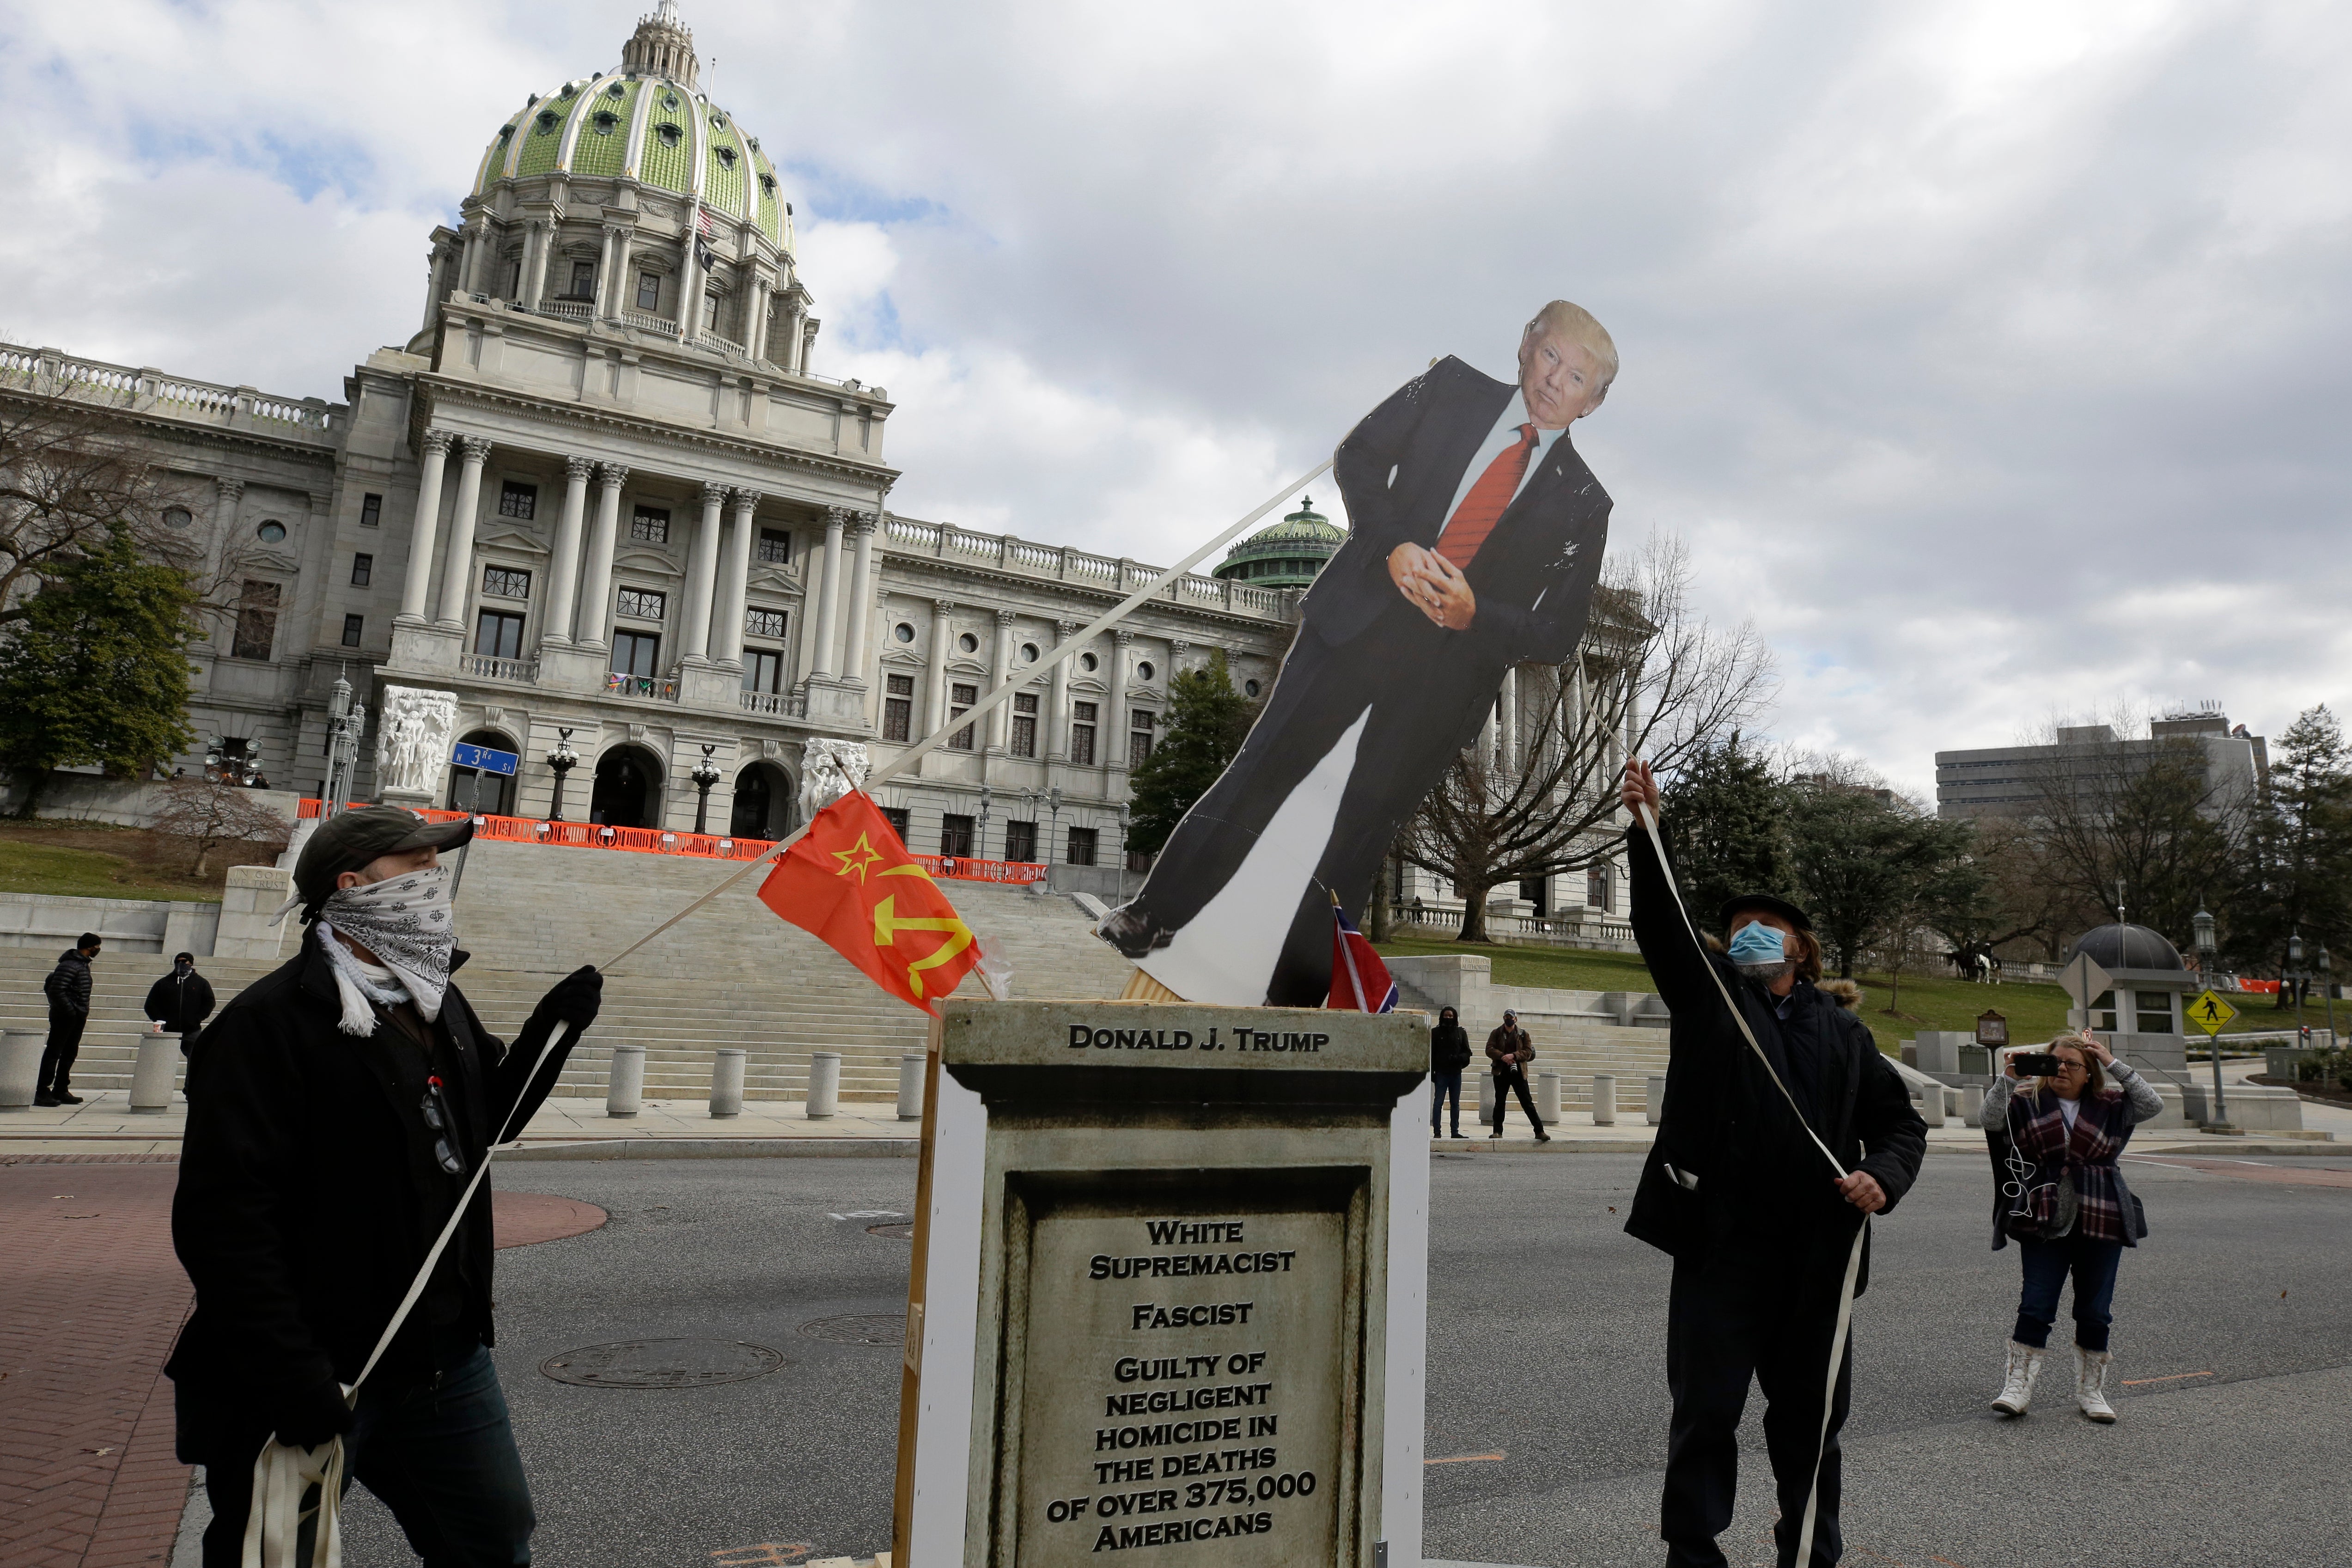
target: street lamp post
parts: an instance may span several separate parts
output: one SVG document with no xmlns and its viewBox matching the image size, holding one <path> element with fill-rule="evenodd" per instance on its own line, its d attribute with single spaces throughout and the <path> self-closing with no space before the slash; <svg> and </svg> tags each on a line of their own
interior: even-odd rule
<svg viewBox="0 0 2352 1568">
<path fill-rule="evenodd" d="M 981 786 L 979 809 L 977 817 L 976 838 L 973 853 L 975 858 L 987 859 L 989 821 L 992 813 L 992 787 L 985 782 Z"/>
<path fill-rule="evenodd" d="M 2317 965 L 2327 1015 L 2330 1049 L 2334 1049 L 2337 1043 L 2333 1010 L 2332 964 L 2328 951 L 2324 943 L 2319 953 Z"/>
<path fill-rule="evenodd" d="M 2201 906 L 2192 917 L 2193 942 L 2199 956 L 2200 974 L 2208 987 L 2211 985 L 2218 963 L 2214 918 Z M 2212 1124 L 2219 1128 L 2228 1126 L 2218 1036 L 2209 1037 L 2213 1089 Z"/>
<path fill-rule="evenodd" d="M 705 743 L 701 745 L 702 759 L 688 774 L 698 791 L 697 818 L 694 831 L 699 836 L 707 833 L 707 816 L 709 793 L 721 777 L 719 771 L 710 759 L 716 748 L 714 743 Z"/>
<path fill-rule="evenodd" d="M 2305 997 L 2303 967 L 2305 956 L 2304 944 L 2298 929 L 2291 934 L 2287 953 L 2288 963 L 2284 982 L 2294 987 L 2296 1010 L 2296 1042 L 2299 1047 L 2307 1043 L 2305 1032 L 2304 1007 Z"/>
<path fill-rule="evenodd" d="M 546 764 L 554 775 L 554 787 L 549 816 L 550 821 L 560 822 L 563 820 L 562 799 L 567 773 L 582 760 L 569 743 L 569 738 L 573 731 L 571 728 L 560 728 L 558 741 L 545 758 Z"/>
<path fill-rule="evenodd" d="M 1118 823 L 1118 901 L 1121 906 L 1125 905 L 1124 879 L 1128 861 L 1127 833 L 1130 808 L 1126 801 L 1120 801 L 1117 807 Z"/>
<path fill-rule="evenodd" d="M 1049 867 L 1053 862 L 1053 849 L 1059 843 L 1058 826 L 1058 815 L 1062 806 L 1063 795 L 1060 786 L 1055 785 L 1049 790 L 1047 797 L 1050 813 L 1049 837 L 1045 857 L 1045 861 Z"/>
</svg>

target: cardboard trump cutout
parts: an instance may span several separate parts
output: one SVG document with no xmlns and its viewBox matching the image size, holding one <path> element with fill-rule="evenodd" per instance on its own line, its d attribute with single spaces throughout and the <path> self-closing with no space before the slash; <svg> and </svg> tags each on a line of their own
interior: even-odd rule
<svg viewBox="0 0 2352 1568">
<path fill-rule="evenodd" d="M 1448 764 L 1479 733 L 1509 667 L 1564 662 L 1580 642 L 1604 550 L 1611 500 L 1574 449 L 1568 427 L 1600 405 L 1618 368 L 1615 347 L 1599 322 L 1575 304 L 1554 300 L 1522 332 L 1517 384 L 1494 379 L 1449 355 L 1393 394 L 1345 437 L 1333 462 L 1352 531 L 1307 594 L 1301 628 L 1265 709 L 1232 764 L 1180 823 L 1136 898 L 1103 921 L 1099 933 L 1158 983 L 1187 1002 L 1321 1007 L 1329 991 L 1334 903 L 1359 916 L 1393 839 Z"/>
</svg>

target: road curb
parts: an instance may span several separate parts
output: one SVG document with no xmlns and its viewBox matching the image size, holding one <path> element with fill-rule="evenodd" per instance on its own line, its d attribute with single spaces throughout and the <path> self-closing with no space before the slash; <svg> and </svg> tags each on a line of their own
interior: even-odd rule
<svg viewBox="0 0 2352 1568">
<path fill-rule="evenodd" d="M 916 1157 L 919 1154 L 919 1138 L 810 1138 L 772 1139 L 619 1139 L 525 1145 L 500 1152 L 498 1158 L 501 1164 L 521 1161 L 593 1161 L 624 1159 L 655 1159 Z"/>
</svg>

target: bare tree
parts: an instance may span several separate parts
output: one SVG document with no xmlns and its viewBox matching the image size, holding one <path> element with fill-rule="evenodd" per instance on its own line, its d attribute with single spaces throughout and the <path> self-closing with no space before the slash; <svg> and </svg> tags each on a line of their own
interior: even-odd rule
<svg viewBox="0 0 2352 1568">
<path fill-rule="evenodd" d="M 102 548 L 117 529 L 127 531 L 144 555 L 175 567 L 194 579 L 200 597 L 214 595 L 196 523 L 199 497 L 191 481 L 156 467 L 121 425 L 109 400 L 129 395 L 73 384 L 29 396 L 0 394 L 0 626 L 18 620 L 39 581 L 67 563 Z"/>
<path fill-rule="evenodd" d="M 1689 603 L 1691 571 L 1687 551 L 1677 539 L 1657 537 L 1595 589 L 1586 637 L 1576 655 L 1559 666 L 1520 667 L 1506 689 L 1499 720 L 1457 758 L 1410 821 L 1397 848 L 1406 861 L 1451 879 L 1465 904 L 1458 941 L 1485 942 L 1487 894 L 1498 885 L 1588 868 L 1609 858 L 1617 823 L 1616 783 L 1628 756 L 1642 756 L 1664 773 L 1752 721 L 1777 689 L 1769 653 L 1749 624 L 1725 632 L 1709 625 Z"/>
<path fill-rule="evenodd" d="M 192 850 L 191 878 L 204 878 L 209 855 L 224 844 L 250 844 L 267 847 L 274 858 L 290 838 L 290 826 L 281 816 L 262 804 L 248 791 L 203 779 L 182 776 L 163 786 L 166 796 L 152 823 L 153 831 L 182 840 Z"/>
</svg>

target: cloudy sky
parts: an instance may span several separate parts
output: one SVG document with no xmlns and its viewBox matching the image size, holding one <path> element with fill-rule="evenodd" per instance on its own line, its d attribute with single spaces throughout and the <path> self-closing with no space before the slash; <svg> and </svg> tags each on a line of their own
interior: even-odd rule
<svg viewBox="0 0 2352 1568">
<path fill-rule="evenodd" d="M 718 98 L 781 157 L 824 331 L 817 367 L 888 387 L 900 512 L 1166 562 L 1323 458 L 1356 416 L 1439 353 L 1507 375 L 1517 327 L 1548 297 L 1575 299 L 1610 325 L 1624 360 L 1614 394 L 1577 438 L 1616 500 L 1616 544 L 1664 529 L 1689 542 L 1710 614 L 1756 621 L 1785 677 L 1772 732 L 1795 746 L 1853 751 L 1912 789 L 1930 788 L 1935 749 L 2002 743 L 2057 713 L 2210 699 L 2272 735 L 2310 703 L 2351 701 L 2347 258 L 2352 236 L 2352 8 L 2321 4 L 1662 3 L 1644 5 L 941 5 L 683 1 Z M 0 3 L 0 333 L 95 357 L 332 398 L 352 363 L 418 326 L 428 230 L 448 220 L 484 144 L 529 94 L 614 62 L 641 3 Z"/>
</svg>

